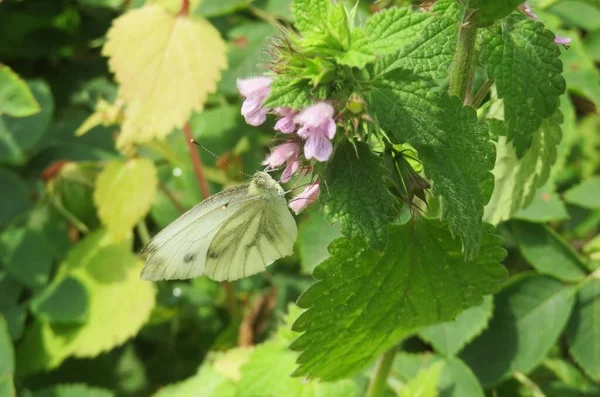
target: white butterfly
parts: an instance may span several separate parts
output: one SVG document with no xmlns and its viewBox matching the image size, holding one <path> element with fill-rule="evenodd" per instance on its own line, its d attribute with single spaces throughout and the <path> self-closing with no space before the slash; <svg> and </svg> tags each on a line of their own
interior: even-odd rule
<svg viewBox="0 0 600 397">
<path fill-rule="evenodd" d="M 206 275 L 211 279 L 219 281 L 240 279 L 260 272 L 277 259 L 291 254 L 297 235 L 296 223 L 287 206 L 282 187 L 266 172 L 257 172 L 250 182 L 221 192 L 206 199 L 188 211 L 157 234 L 141 252 L 148 254 L 145 265 L 141 273 L 141 278 L 146 280 L 185 279 Z"/>
</svg>

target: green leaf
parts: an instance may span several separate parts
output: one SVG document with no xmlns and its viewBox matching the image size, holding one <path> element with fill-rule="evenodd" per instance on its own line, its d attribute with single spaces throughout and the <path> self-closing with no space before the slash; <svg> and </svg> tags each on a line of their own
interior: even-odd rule
<svg viewBox="0 0 600 397">
<path fill-rule="evenodd" d="M 53 323 L 74 323 L 83 324 L 87 320 L 89 299 L 87 289 L 78 279 L 68 276 L 67 277 L 46 287 L 43 291 L 32 299 L 30 306 L 33 313 L 41 320 Z"/>
<path fill-rule="evenodd" d="M 502 18 L 506 17 L 512 13 L 519 5 L 523 3 L 521 0 L 471 0 L 468 6 L 476 11 L 470 21 L 480 27 L 485 27 L 493 24 L 493 22 Z"/>
<path fill-rule="evenodd" d="M 309 87 L 304 83 L 295 81 L 281 77 L 282 78 L 275 79 L 270 86 L 271 92 L 263 104 L 265 108 L 288 107 L 295 109 L 301 109 L 311 104 L 320 99 L 326 99 L 326 94 L 318 90 L 311 91 Z"/>
<path fill-rule="evenodd" d="M 0 115 L 4 114 L 16 117 L 23 117 L 32 115 L 40 111 L 40 107 L 26 83 L 15 73 L 8 67 L 8 66 L 0 64 Z"/>
<path fill-rule="evenodd" d="M 217 2 L 208 0 L 209 1 L 201 1 L 200 5 L 194 10 L 194 14 L 202 15 L 208 18 L 212 18 L 229 14 L 231 14 L 239 10 L 243 10 L 245 8 L 255 0 L 226 0 Z"/>
<path fill-rule="evenodd" d="M 304 350 L 298 361 L 300 365 L 295 374 L 320 378 L 324 380 L 337 379 L 361 369 L 399 340 L 422 327 L 450 320 L 466 308 L 481 304 L 482 296 L 496 291 L 507 274 L 499 263 L 506 253 L 501 247 L 501 239 L 487 227 L 482 239 L 480 254 L 471 261 L 465 261 L 461 253 L 460 242 L 453 238 L 445 226 L 437 221 L 416 218 L 414 222 L 390 226 L 388 244 L 383 253 L 373 252 L 360 240 L 338 239 L 329 246 L 331 256 L 315 269 L 314 276 L 320 281 L 307 290 L 299 299 L 298 306 L 309 309 L 294 323 L 294 331 L 305 332 L 290 346 L 295 350 Z"/>
<path fill-rule="evenodd" d="M 526 207 L 520 210 L 512 216 L 512 218 L 536 223 L 555 222 L 566 220 L 570 218 L 569 214 L 565 205 L 557 193 L 552 190 L 553 183 L 549 181 L 535 192 L 532 202 Z"/>
<path fill-rule="evenodd" d="M 563 119 L 561 113 L 557 112 L 554 116 L 543 121 L 541 126 L 533 135 L 532 144 L 523 157 L 519 158 L 513 142 L 507 142 L 506 137 L 499 137 L 496 145 L 497 153 L 496 163 L 493 172 L 495 179 L 494 191 L 490 200 L 485 208 L 484 219 L 492 224 L 496 224 L 509 219 L 520 210 L 529 206 L 535 198 L 536 190 L 544 185 L 550 176 L 551 169 L 557 158 L 557 147 L 561 139 L 561 132 L 560 125 Z"/>
<path fill-rule="evenodd" d="M 196 396 L 211 397 L 235 397 L 237 392 L 237 387 L 232 380 L 220 373 L 208 364 L 203 364 L 196 375 L 181 382 L 161 388 L 153 397 L 192 397 Z"/>
<path fill-rule="evenodd" d="M 561 58 L 564 64 L 564 70 L 563 74 L 566 81 L 568 90 L 589 99 L 598 107 L 600 107 L 600 72 L 595 65 L 594 60 L 590 58 L 590 55 L 584 47 L 581 39 L 577 31 L 569 31 L 568 35 L 572 40 L 568 50 L 562 51 Z"/>
<path fill-rule="evenodd" d="M 3 189 L 0 189 L 0 201 L 2 204 L 0 207 L 0 228 L 4 227 L 16 217 L 25 212 L 32 206 L 32 200 L 29 194 L 27 186 L 23 180 L 15 173 L 5 168 L 0 168 L 0 185 Z"/>
<path fill-rule="evenodd" d="M 580 184 L 570 189 L 564 194 L 564 198 L 568 203 L 580 206 L 592 210 L 600 210 L 600 177 L 593 177 L 584 181 Z"/>
<path fill-rule="evenodd" d="M 0 395 L 5 396 L 16 396 L 16 393 L 13 382 L 13 375 L 15 370 L 14 353 L 13 347 L 10 335 L 8 331 L 7 325 L 3 317 L 0 315 Z"/>
<path fill-rule="evenodd" d="M 148 213 L 155 195 L 158 183 L 154 165 L 150 160 L 143 158 L 135 158 L 125 162 L 119 161 L 112 162 L 102 171 L 98 177 L 94 194 L 94 200 L 98 209 L 99 216 L 102 221 L 114 235 L 118 239 L 126 237 L 134 226 Z"/>
<path fill-rule="evenodd" d="M 558 46 L 554 42 L 555 35 L 544 28 L 542 23 L 526 20 L 517 23 L 490 28 L 484 32 L 484 40 L 482 47 L 481 61 L 487 70 L 489 77 L 495 80 L 499 96 L 504 101 L 504 118 L 508 127 L 508 140 L 514 142 L 517 158 L 522 158 L 531 146 L 535 133 L 542 124 L 543 120 L 555 114 L 559 104 L 559 97 L 565 90 L 565 81 L 561 74 L 563 69 Z"/>
<path fill-rule="evenodd" d="M 573 303 L 574 289 L 550 277 L 532 274 L 517 278 L 496 295 L 494 301 L 494 313 L 487 329 L 464 349 L 460 355 L 473 371 L 484 387 L 492 387 L 516 371 L 521 372 L 526 375 L 538 365 L 556 342 L 568 319 Z"/>
<path fill-rule="evenodd" d="M 283 342 L 276 341 L 269 341 L 255 347 L 249 359 L 241 368 L 238 397 L 277 396 L 291 396 L 314 397 L 322 396 L 333 397 L 359 397 L 359 391 L 357 385 L 351 380 L 343 380 L 336 382 L 321 383 L 313 380 L 308 382 L 291 376 L 296 366 L 297 353 L 290 351 Z"/>
<path fill-rule="evenodd" d="M 578 291 L 576 304 L 571 319 L 567 328 L 567 335 L 570 354 L 584 371 L 596 382 L 600 379 L 600 279 L 593 278 Z"/>
<path fill-rule="evenodd" d="M 322 25 L 326 22 L 326 18 L 331 8 L 329 0 L 295 0 L 292 4 L 292 10 L 295 20 L 295 27 L 303 34 L 310 33 L 323 28 Z"/>
<path fill-rule="evenodd" d="M 485 297 L 482 305 L 472 307 L 467 309 L 452 321 L 434 325 L 426 328 L 419 333 L 419 336 L 425 340 L 433 346 L 437 352 L 445 356 L 454 356 L 469 342 L 482 332 L 487 326 L 493 311 L 493 301 L 491 296 Z"/>
<path fill-rule="evenodd" d="M 405 70 L 396 70 L 375 83 L 369 103 L 381 126 L 400 143 L 408 142 L 417 150 L 426 176 L 433 185 L 433 192 L 441 198 L 442 218 L 447 220 L 453 233 L 461 238 L 465 253 L 469 258 L 476 252 L 481 233 L 483 209 L 488 200 L 492 190 L 492 170 L 494 159 L 493 145 L 489 139 L 487 126 L 478 122 L 473 108 L 463 106 L 457 97 L 450 98 L 444 93 L 435 92 L 433 83 L 422 80 Z"/>
<path fill-rule="evenodd" d="M 374 71 L 376 75 L 383 75 L 398 69 L 405 69 L 410 71 L 414 75 L 434 79 L 442 79 L 448 76 L 448 70 L 455 52 L 458 32 L 458 24 L 453 18 L 441 17 L 432 18 L 430 23 L 424 28 L 420 37 L 402 49 L 395 53 L 383 56 L 381 60 L 375 64 Z M 414 80 L 414 76 L 408 74 L 404 75 L 409 81 Z"/>
<path fill-rule="evenodd" d="M 131 241 L 115 241 L 113 235 L 104 230 L 99 230 L 87 236 L 71 249 L 67 258 L 61 265 L 55 279 L 57 283 L 69 277 L 75 278 L 85 286 L 89 295 L 89 303 L 87 307 L 87 321 L 83 324 L 54 324 L 39 319 L 28 329 L 20 349 L 17 353 L 18 371 L 24 375 L 41 370 L 55 368 L 67 357 L 93 357 L 122 343 L 137 333 L 148 318 L 155 302 L 155 292 L 153 284 L 139 280 L 139 273 L 144 263 L 131 252 Z"/>
<path fill-rule="evenodd" d="M 229 39 L 228 50 L 228 63 L 229 67 L 223 72 L 221 80 L 219 84 L 219 92 L 223 92 L 230 95 L 237 95 L 237 90 L 236 79 L 250 76 L 254 76 L 263 72 L 264 65 L 268 64 L 269 60 L 265 52 L 266 38 L 274 35 L 279 32 L 272 25 L 265 23 L 246 23 L 229 31 L 228 35 Z M 220 4 L 221 2 L 204 1 L 201 5 L 208 4 Z"/>
<path fill-rule="evenodd" d="M 510 225 L 516 241 L 523 255 L 526 259 L 539 273 L 550 275 L 564 281 L 571 282 L 575 282 L 583 279 L 586 275 L 585 271 L 586 267 L 582 260 L 578 255 L 560 235 L 546 225 L 517 221 L 513 221 Z"/>
<path fill-rule="evenodd" d="M 340 222 L 343 234 L 352 239 L 361 239 L 374 248 L 382 248 L 385 244 L 387 231 L 385 226 L 391 222 L 397 213 L 395 207 L 397 202 L 388 189 L 385 178 L 385 171 L 378 156 L 372 153 L 368 145 L 361 142 L 354 144 L 347 142 L 337 148 L 326 170 L 324 179 L 327 189 L 321 197 L 324 202 L 324 212 L 328 220 L 333 223 Z"/>
<path fill-rule="evenodd" d="M 325 218 L 321 211 L 314 209 L 308 211 L 299 223 L 298 228 L 298 235 L 297 246 L 303 271 L 310 274 L 318 264 L 329 256 L 327 249 L 328 245 L 335 239 L 342 236 L 341 229 L 339 224 L 330 224 Z"/>
<path fill-rule="evenodd" d="M 438 397 L 438 385 L 441 371 L 444 365 L 443 362 L 438 362 L 426 368 L 421 370 L 416 377 L 410 380 L 400 388 L 399 397 L 411 397 L 415 396 L 430 397 Z"/>
<path fill-rule="evenodd" d="M 49 86 L 44 82 L 40 80 L 30 80 L 27 84 L 35 99 L 41 107 L 40 111 L 27 117 L 12 117 L 8 115 L 0 115 L 0 163 L 5 163 L 13 165 L 19 165 L 25 163 L 30 155 L 34 150 L 46 132 L 51 121 L 54 108 L 54 102 Z"/>
<path fill-rule="evenodd" d="M 62 384 L 48 387 L 37 391 L 32 394 L 33 397 L 112 397 L 115 395 L 112 391 L 83 384 Z"/>
<path fill-rule="evenodd" d="M 439 397 L 484 397 L 484 392 L 476 377 L 468 367 L 459 359 L 455 357 L 449 358 L 444 358 L 436 356 L 432 354 L 411 354 L 401 352 L 396 355 L 392 369 L 390 373 L 390 379 L 396 378 L 404 383 L 415 377 L 421 370 L 429 368 L 433 365 L 440 363 L 443 364 L 438 385 Z"/>
</svg>

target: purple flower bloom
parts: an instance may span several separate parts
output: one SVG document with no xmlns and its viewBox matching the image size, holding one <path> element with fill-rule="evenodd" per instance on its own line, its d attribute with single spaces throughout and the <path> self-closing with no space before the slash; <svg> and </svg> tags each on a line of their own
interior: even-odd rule
<svg viewBox="0 0 600 397">
<path fill-rule="evenodd" d="M 267 165 L 271 169 L 277 169 L 285 163 L 287 163 L 281 178 L 281 182 L 286 182 L 290 180 L 292 175 L 298 170 L 300 163 L 298 159 L 300 152 L 300 148 L 298 144 L 294 142 L 287 142 L 273 148 L 269 156 L 263 161 L 263 165 Z"/>
<path fill-rule="evenodd" d="M 318 199 L 320 192 L 320 187 L 318 182 L 309 185 L 305 188 L 306 189 L 290 201 L 289 206 L 297 215 Z"/>
<path fill-rule="evenodd" d="M 520 6 L 519 8 L 521 12 L 522 12 L 528 16 L 533 19 L 538 19 L 538 18 L 537 14 L 533 13 L 529 4 L 527 0 L 526 2 L 521 5 Z"/>
<path fill-rule="evenodd" d="M 295 130 L 296 124 L 294 121 L 294 117 L 299 113 L 289 108 L 280 108 L 275 109 L 276 114 L 281 118 L 275 123 L 274 129 L 286 134 L 291 133 Z"/>
<path fill-rule="evenodd" d="M 554 40 L 555 43 L 561 45 L 565 45 L 565 46 L 570 44 L 572 40 L 572 38 L 568 37 L 564 37 L 556 36 L 556 37 Z"/>
<path fill-rule="evenodd" d="M 253 126 L 258 126 L 265 122 L 269 109 L 261 107 L 270 93 L 270 85 L 273 79 L 266 77 L 255 77 L 257 78 L 241 79 L 237 79 L 237 86 L 240 93 L 245 99 L 242 105 L 241 112 L 247 123 Z"/>
<path fill-rule="evenodd" d="M 333 148 L 331 141 L 334 138 L 336 130 L 336 124 L 333 118 L 334 110 L 329 103 L 321 102 L 306 108 L 294 118 L 294 122 L 301 125 L 298 134 L 301 138 L 306 139 L 304 150 L 305 157 L 308 159 L 314 158 L 322 162 L 327 160 L 331 155 Z"/>
</svg>

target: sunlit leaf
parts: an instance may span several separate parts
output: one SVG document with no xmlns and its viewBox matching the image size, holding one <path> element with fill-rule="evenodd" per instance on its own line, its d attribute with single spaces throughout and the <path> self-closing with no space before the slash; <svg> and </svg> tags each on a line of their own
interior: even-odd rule
<svg viewBox="0 0 600 397">
<path fill-rule="evenodd" d="M 40 107 L 26 83 L 15 73 L 8 67 L 8 66 L 0 64 L 0 114 L 6 114 L 15 117 L 20 117 L 29 116 L 40 111 Z"/>
</svg>

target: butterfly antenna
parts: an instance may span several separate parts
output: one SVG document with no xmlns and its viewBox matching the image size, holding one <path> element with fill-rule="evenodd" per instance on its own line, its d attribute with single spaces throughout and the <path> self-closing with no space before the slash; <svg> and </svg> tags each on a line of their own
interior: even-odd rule
<svg viewBox="0 0 600 397">
<path fill-rule="evenodd" d="M 214 153 L 206 147 L 194 139 L 190 139 L 191 143 L 201 148 L 212 156 L 219 161 L 223 161 L 223 159 L 219 156 Z M 240 169 L 234 166 L 228 162 L 226 162 L 227 166 L 227 168 L 229 168 L 247 177 L 252 177 L 252 175 L 246 173 Z"/>
</svg>

